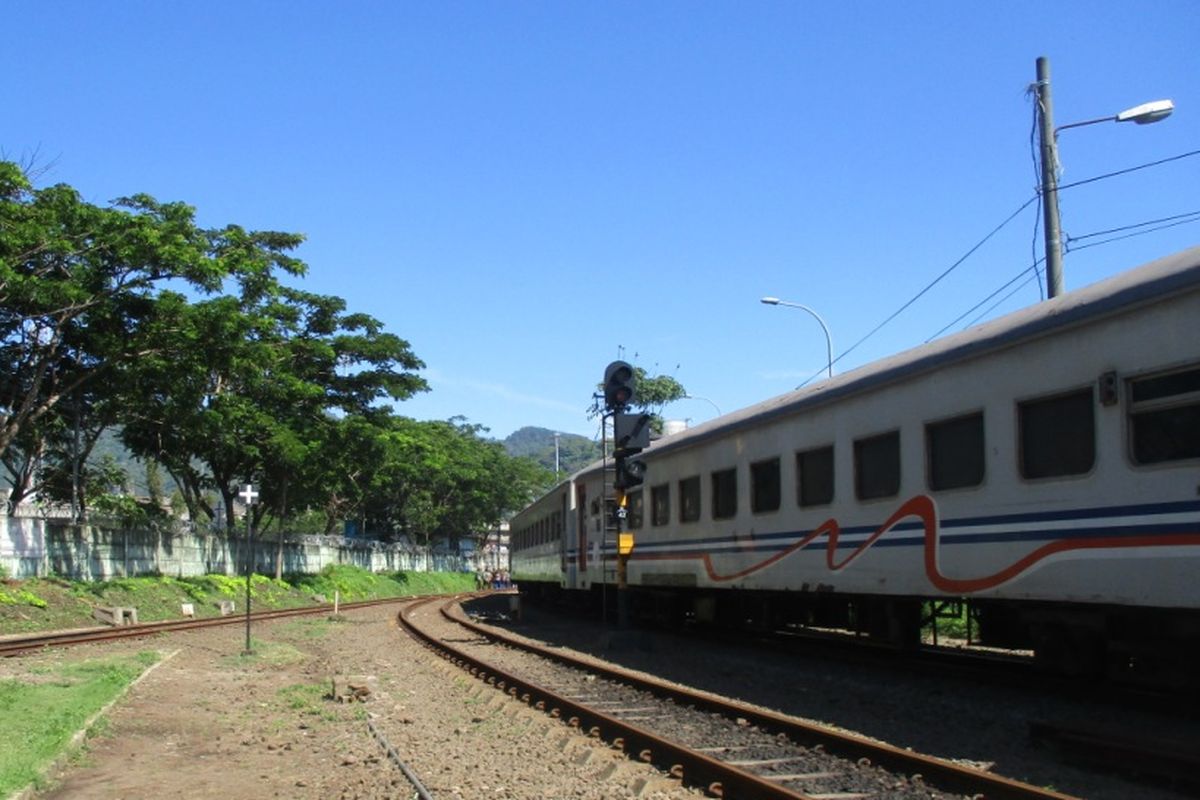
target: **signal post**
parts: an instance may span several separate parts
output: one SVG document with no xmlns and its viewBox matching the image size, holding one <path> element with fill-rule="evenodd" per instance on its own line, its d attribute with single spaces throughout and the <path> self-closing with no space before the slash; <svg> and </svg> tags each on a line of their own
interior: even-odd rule
<svg viewBox="0 0 1200 800">
<path fill-rule="evenodd" d="M 632 366 L 622 360 L 611 363 L 605 370 L 604 391 L 605 408 L 613 421 L 614 454 L 615 466 L 613 487 L 615 498 L 615 527 L 617 535 L 617 596 L 618 626 L 628 627 L 630 614 L 627 587 L 627 564 L 634 547 L 634 534 L 627 529 L 628 515 L 628 490 L 642 483 L 645 471 L 645 463 L 634 457 L 649 445 L 650 418 L 648 414 L 628 413 L 626 410 L 636 397 L 635 372 Z"/>
</svg>

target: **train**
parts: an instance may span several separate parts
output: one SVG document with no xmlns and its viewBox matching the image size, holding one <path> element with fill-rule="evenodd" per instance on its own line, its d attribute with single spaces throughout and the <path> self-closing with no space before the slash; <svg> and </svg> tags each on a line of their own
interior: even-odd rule
<svg viewBox="0 0 1200 800">
<path fill-rule="evenodd" d="M 614 509 L 611 457 L 571 474 L 511 519 L 511 573 L 524 595 L 595 598 L 612 604 L 618 577 L 614 518 L 623 513 L 635 543 L 626 563 L 626 586 L 636 617 L 667 624 L 718 624 L 767 628 L 794 626 L 849 631 L 900 647 L 916 646 L 932 614 L 966 614 L 975 643 L 1032 651 L 1038 664 L 1065 674 L 1114 676 L 1174 684 L 1194 682 L 1200 650 L 1200 247 L 1195 247 L 878 361 L 655 440 L 636 457 L 645 464 L 643 483 L 627 493 L 623 510 Z"/>
</svg>

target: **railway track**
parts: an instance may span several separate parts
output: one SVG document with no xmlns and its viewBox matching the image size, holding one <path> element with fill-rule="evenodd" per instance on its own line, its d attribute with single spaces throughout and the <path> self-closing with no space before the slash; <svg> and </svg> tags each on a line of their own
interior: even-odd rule
<svg viewBox="0 0 1200 800">
<path fill-rule="evenodd" d="M 174 620 L 146 623 L 109 628 L 91 628 L 3 637 L 0 641 L 0 657 L 12 657 L 49 648 L 150 636 L 161 633 L 227 625 L 246 624 L 246 614 L 209 618 Z M 291 617 L 332 613 L 334 609 L 333 603 L 295 608 L 255 612 L 250 615 L 251 622 Z M 387 599 L 339 603 L 339 609 L 347 610 L 412 601 L 414 597 L 396 597 Z"/>
<path fill-rule="evenodd" d="M 414 603 L 401 613 L 401 623 L 430 647 L 484 681 L 619 748 L 632 757 L 655 763 L 683 780 L 724 798 L 815 798 L 819 800 L 872 800 L 876 798 L 920 798 L 980 797 L 992 800 L 1062 800 L 1068 796 L 729 700 L 573 656 L 515 638 L 449 611 L 456 601 L 445 602 L 436 616 L 428 612 L 429 601 Z"/>
</svg>

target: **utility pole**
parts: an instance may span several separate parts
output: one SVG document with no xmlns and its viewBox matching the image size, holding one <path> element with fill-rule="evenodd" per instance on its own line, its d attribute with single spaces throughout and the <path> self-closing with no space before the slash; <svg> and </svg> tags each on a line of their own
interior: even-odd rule
<svg viewBox="0 0 1200 800">
<path fill-rule="evenodd" d="M 1047 57 L 1039 57 L 1036 62 L 1037 80 L 1034 86 L 1038 111 L 1041 152 L 1041 182 L 1040 193 L 1043 205 L 1045 236 L 1045 258 L 1047 281 L 1047 296 L 1052 299 L 1063 292 L 1063 250 L 1058 201 L 1057 170 L 1058 166 L 1057 136 L 1058 131 L 1106 122 L 1132 122 L 1138 125 L 1155 123 L 1171 115 L 1174 108 L 1173 100 L 1165 99 L 1143 103 L 1115 114 L 1054 127 L 1050 85 L 1049 65 Z"/>
<path fill-rule="evenodd" d="M 1036 100 L 1038 107 L 1041 165 L 1041 190 L 1045 236 L 1045 261 L 1048 298 L 1054 298 L 1063 292 L 1061 229 L 1058 202 L 1056 169 L 1058 161 L 1050 86 L 1050 73 L 1049 62 L 1046 57 L 1039 57 L 1036 61 L 1037 76 L 1036 89 Z"/>
</svg>

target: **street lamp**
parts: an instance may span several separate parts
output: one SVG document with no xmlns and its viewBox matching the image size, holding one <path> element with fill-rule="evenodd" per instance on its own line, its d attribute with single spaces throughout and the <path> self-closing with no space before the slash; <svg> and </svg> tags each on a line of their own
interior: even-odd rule
<svg viewBox="0 0 1200 800">
<path fill-rule="evenodd" d="M 1040 56 L 1036 62 L 1037 73 L 1036 96 L 1039 107 L 1039 129 L 1041 157 L 1041 175 L 1045 237 L 1045 254 L 1047 281 L 1047 297 L 1057 297 L 1063 291 L 1061 230 L 1057 197 L 1057 181 L 1055 171 L 1058 162 L 1057 137 L 1059 131 L 1108 121 L 1131 122 L 1141 125 L 1160 121 L 1172 113 L 1174 106 L 1171 100 L 1160 100 L 1141 104 L 1114 115 L 1069 124 L 1054 128 L 1053 121 L 1048 58 Z"/>
<path fill-rule="evenodd" d="M 808 306 L 801 304 L 782 300 L 776 297 L 763 297 L 760 301 L 764 304 L 776 306 L 783 306 L 800 309 L 812 315 L 820 324 L 824 332 L 827 342 L 827 361 L 828 377 L 832 378 L 833 374 L 832 369 L 833 360 L 832 355 L 832 341 L 830 332 L 825 322 L 817 312 Z"/>
<path fill-rule="evenodd" d="M 684 394 L 680 399 L 697 400 L 702 400 L 709 403 L 714 409 L 718 417 L 722 415 L 722 413 L 720 409 L 714 401 L 706 397 L 688 394 Z"/>
</svg>

